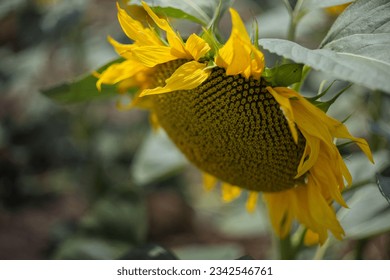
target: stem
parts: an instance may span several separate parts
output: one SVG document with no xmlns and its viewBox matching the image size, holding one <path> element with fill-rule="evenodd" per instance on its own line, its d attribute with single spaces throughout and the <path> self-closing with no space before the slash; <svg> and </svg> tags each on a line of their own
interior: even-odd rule
<svg viewBox="0 0 390 280">
<path fill-rule="evenodd" d="M 292 260 L 295 258 L 295 254 L 293 248 L 290 234 L 283 239 L 279 239 L 280 259 L 283 260 Z"/>
<path fill-rule="evenodd" d="M 329 237 L 323 245 L 318 247 L 313 258 L 315 260 L 321 260 L 323 259 L 328 248 L 329 248 L 330 242 L 331 237 Z"/>
<path fill-rule="evenodd" d="M 296 33 L 296 29 L 298 24 L 304 13 L 302 12 L 303 0 L 298 0 L 293 10 L 290 9 L 292 8 L 288 8 L 288 9 L 290 13 L 290 23 L 288 32 L 287 39 L 291 41 L 295 41 Z"/>
</svg>

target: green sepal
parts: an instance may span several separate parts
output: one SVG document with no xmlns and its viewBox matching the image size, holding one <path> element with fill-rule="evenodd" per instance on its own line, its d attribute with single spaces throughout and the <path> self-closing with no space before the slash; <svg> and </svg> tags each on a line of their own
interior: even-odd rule
<svg viewBox="0 0 390 280">
<path fill-rule="evenodd" d="M 324 102 L 316 100 L 325 94 L 333 84 L 333 82 L 325 91 L 316 96 L 312 98 L 308 98 L 308 102 L 309 101 L 314 105 L 322 110 L 322 111 L 327 112 L 332 104 L 348 89 L 353 85 L 351 83 L 339 92 L 331 99 L 328 101 L 326 101 Z"/>
<path fill-rule="evenodd" d="M 55 86 L 50 88 L 41 90 L 44 95 L 57 102 L 61 104 L 73 104 L 91 101 L 95 100 L 99 100 L 112 97 L 117 96 L 117 91 L 116 86 L 112 85 L 102 85 L 101 91 L 99 92 L 96 86 L 97 78 L 92 74 L 88 74 L 76 79 L 75 81 L 67 82 Z M 113 64 L 118 63 L 123 61 L 123 59 L 119 58 L 104 65 L 96 71 L 100 73 Z"/>
<path fill-rule="evenodd" d="M 296 64 L 290 63 L 292 64 L 285 64 L 271 68 L 266 68 L 264 71 L 262 76 L 265 80 L 269 84 L 274 87 L 286 87 L 301 81 L 302 77 L 303 64 Z"/>
</svg>

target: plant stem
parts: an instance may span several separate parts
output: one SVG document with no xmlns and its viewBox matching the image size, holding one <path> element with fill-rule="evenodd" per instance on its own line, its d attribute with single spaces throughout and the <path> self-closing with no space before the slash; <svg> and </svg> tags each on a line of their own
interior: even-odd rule
<svg viewBox="0 0 390 280">
<path fill-rule="evenodd" d="M 295 255 L 292 244 L 290 235 L 289 235 L 283 239 L 279 239 L 280 253 L 280 259 L 285 260 L 291 260 L 295 259 Z"/>
</svg>

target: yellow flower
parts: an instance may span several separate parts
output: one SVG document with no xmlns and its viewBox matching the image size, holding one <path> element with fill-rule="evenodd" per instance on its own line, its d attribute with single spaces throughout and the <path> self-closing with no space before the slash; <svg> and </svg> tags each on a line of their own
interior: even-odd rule
<svg viewBox="0 0 390 280">
<path fill-rule="evenodd" d="M 333 200 L 346 207 L 341 194 L 346 182 L 351 185 L 351 176 L 334 142 L 335 138 L 345 138 L 354 141 L 372 161 L 371 152 L 365 140 L 353 137 L 342 123 L 328 116 L 295 91 L 285 87 L 270 87 L 261 76 L 264 68 L 264 57 L 251 40 L 236 10 L 230 9 L 232 20 L 232 32 L 226 43 L 212 53 L 208 42 L 193 33 L 185 42 L 171 27 L 167 21 L 158 17 L 144 2 L 143 7 L 159 28 L 166 33 L 166 41 L 158 36 L 157 31 L 135 20 L 119 7 L 118 17 L 123 30 L 134 43 L 129 45 L 123 45 L 110 38 L 110 42 L 125 60 L 121 63 L 113 65 L 100 74 L 97 84 L 119 84 L 121 91 L 135 86 L 140 89 L 130 107 L 134 106 L 150 109 L 154 126 L 160 125 L 189 160 L 204 172 L 204 185 L 211 190 L 220 179 L 223 200 L 227 202 L 237 198 L 243 189 L 248 190 L 247 210 L 252 211 L 255 207 L 259 191 L 263 193 L 263 198 L 268 206 L 272 225 L 278 235 L 283 238 L 290 232 L 293 221 L 297 220 L 308 228 L 321 244 L 325 241 L 330 230 L 336 238 L 341 238 L 344 234 L 331 205 Z"/>
</svg>

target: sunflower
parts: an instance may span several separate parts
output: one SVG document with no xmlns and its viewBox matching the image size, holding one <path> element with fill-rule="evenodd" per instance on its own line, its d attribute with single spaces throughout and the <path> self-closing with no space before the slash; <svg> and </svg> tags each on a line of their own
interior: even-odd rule
<svg viewBox="0 0 390 280">
<path fill-rule="evenodd" d="M 114 64 L 98 75 L 97 88 L 104 84 L 117 84 L 121 92 L 134 87 L 139 89 L 128 108 L 138 107 L 150 110 L 153 126 L 161 126 L 186 157 L 203 172 L 205 188 L 212 189 L 220 180 L 223 200 L 228 202 L 238 197 L 244 189 L 248 191 L 247 210 L 254 211 L 260 191 L 268 208 L 272 226 L 281 239 L 290 232 L 294 219 L 309 229 L 311 234 L 322 244 L 327 238 L 329 230 L 336 238 L 341 239 L 344 233 L 332 207 L 333 200 L 346 208 L 341 192 L 347 183 L 351 184 L 351 176 L 334 142 L 336 138 L 350 139 L 358 145 L 372 162 L 372 156 L 366 140 L 353 137 L 342 123 L 328 116 L 297 92 L 287 87 L 271 87 L 262 76 L 265 67 L 263 54 L 251 40 L 239 15 L 234 9 L 230 9 L 232 24 L 231 35 L 223 46 L 206 30 L 201 37 L 193 33 L 185 40 L 174 30 L 166 19 L 159 18 L 147 4 L 143 3 L 144 8 L 157 27 L 146 27 L 118 6 L 118 19 L 125 34 L 132 40 L 133 44 L 121 44 L 109 37 L 111 43 L 120 56 L 124 58 L 123 62 Z M 166 36 L 161 37 L 161 30 Z"/>
</svg>

